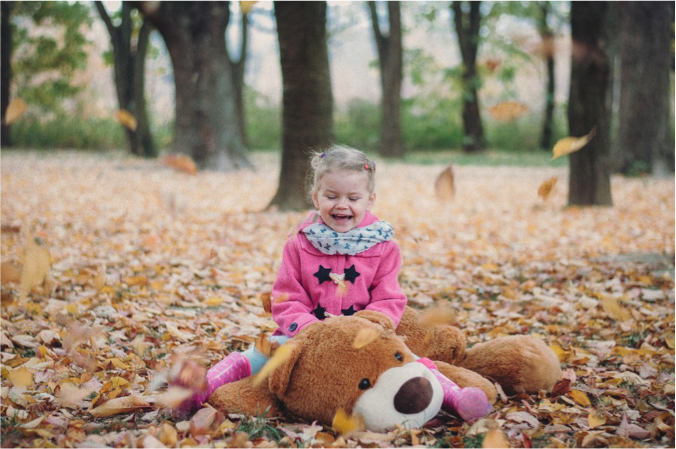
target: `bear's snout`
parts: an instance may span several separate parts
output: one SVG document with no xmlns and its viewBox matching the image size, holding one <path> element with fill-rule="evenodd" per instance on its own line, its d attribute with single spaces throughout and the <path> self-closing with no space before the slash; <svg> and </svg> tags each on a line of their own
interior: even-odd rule
<svg viewBox="0 0 676 449">
<path fill-rule="evenodd" d="M 430 405 L 434 392 L 431 383 L 425 377 L 414 377 L 405 382 L 399 389 L 395 395 L 393 403 L 395 410 L 404 414 L 416 414 L 422 412 Z"/>
</svg>

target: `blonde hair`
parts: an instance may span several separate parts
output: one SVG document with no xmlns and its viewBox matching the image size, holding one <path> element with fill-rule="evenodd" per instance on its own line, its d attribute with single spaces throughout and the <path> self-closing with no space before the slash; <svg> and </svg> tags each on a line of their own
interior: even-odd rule
<svg viewBox="0 0 676 449">
<path fill-rule="evenodd" d="M 368 176 L 368 187 L 369 193 L 375 192 L 375 162 L 369 160 L 363 152 L 347 146 L 336 145 L 323 152 L 314 152 L 310 160 L 311 167 L 311 171 L 308 182 L 310 186 L 308 193 L 310 197 L 317 191 L 321 180 L 324 175 L 335 170 L 343 170 L 359 172 L 366 172 Z"/>
</svg>

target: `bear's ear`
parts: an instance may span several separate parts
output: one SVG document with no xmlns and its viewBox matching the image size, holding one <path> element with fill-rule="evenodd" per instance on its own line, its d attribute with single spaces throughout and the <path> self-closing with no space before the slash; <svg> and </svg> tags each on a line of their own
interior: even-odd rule
<svg viewBox="0 0 676 449">
<path fill-rule="evenodd" d="M 270 392 L 278 396 L 278 397 L 284 395 L 288 387 L 292 372 L 302 352 L 302 345 L 295 341 L 291 340 L 280 347 L 276 351 L 285 351 L 283 356 L 279 360 L 269 375 L 268 382 Z M 276 355 L 268 362 L 273 361 Z"/>
<path fill-rule="evenodd" d="M 385 330 L 389 330 L 394 331 L 395 328 L 393 320 L 388 316 L 383 313 L 369 310 L 362 310 L 357 312 L 353 315 L 361 318 L 382 326 Z"/>
</svg>

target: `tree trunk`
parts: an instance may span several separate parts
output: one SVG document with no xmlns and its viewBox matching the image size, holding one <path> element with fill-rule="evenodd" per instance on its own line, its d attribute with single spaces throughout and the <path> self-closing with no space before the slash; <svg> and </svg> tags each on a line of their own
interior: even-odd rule
<svg viewBox="0 0 676 449">
<path fill-rule="evenodd" d="M 546 67 L 546 86 L 544 115 L 540 146 L 543 150 L 550 151 L 552 146 L 554 123 L 555 97 L 555 44 L 553 31 L 549 25 L 548 20 L 549 14 L 551 10 L 550 2 L 546 1 L 539 4 L 541 14 L 538 29 L 542 41 L 543 55 Z"/>
<path fill-rule="evenodd" d="M 225 33 L 230 17 L 229 2 L 165 2 L 139 2 L 140 10 L 156 27 L 165 41 L 173 66 L 176 97 L 174 151 L 190 155 L 200 168 L 224 171 L 229 171 L 252 167 L 247 154 L 239 127 L 233 82 L 233 68 L 228 56 L 225 40 Z"/>
<path fill-rule="evenodd" d="M 379 154 L 384 157 L 391 158 L 403 158 L 405 151 L 402 136 L 400 114 L 401 88 L 403 73 L 403 61 L 401 11 L 400 2 L 396 1 L 387 2 L 388 11 L 389 29 L 388 35 L 383 34 L 380 28 L 378 15 L 375 1 L 369 1 L 368 4 L 370 12 L 375 41 L 376 41 L 379 59 L 382 97 L 381 98 L 382 113 L 381 130 L 381 138 Z"/>
<path fill-rule="evenodd" d="M 480 37 L 481 15 L 480 9 L 481 1 L 468 2 L 469 11 L 465 12 L 461 1 L 454 1 L 451 5 L 455 28 L 461 52 L 463 67 L 462 79 L 463 91 L 463 102 L 462 117 L 464 129 L 464 137 L 463 148 L 465 152 L 474 152 L 484 150 L 486 146 L 479 105 L 478 90 L 480 79 L 477 73 L 476 62 Z"/>
<path fill-rule="evenodd" d="M 12 4 L 8 1 L 0 1 L 1 17 L 0 43 L 1 47 L 0 53 L 1 57 L 0 65 L 1 75 L 0 87 L 1 113 L 0 146 L 5 148 L 11 145 L 10 138 L 10 127 L 5 122 L 6 111 L 9 104 L 10 88 L 12 75 L 11 70 L 11 60 L 12 42 L 10 17 Z"/>
<path fill-rule="evenodd" d="M 670 103 L 673 99 L 670 90 L 671 51 L 670 47 L 672 40 L 670 29 L 674 14 L 674 2 L 649 2 L 629 1 L 618 3 L 620 26 L 620 91 L 619 132 L 616 157 L 616 168 L 623 174 L 649 173 L 656 170 L 664 173 L 673 170 L 674 156 L 674 143 L 670 137 Z"/>
<path fill-rule="evenodd" d="M 136 118 L 136 126 L 134 130 L 126 126 L 125 131 L 129 151 L 133 154 L 148 157 L 155 157 L 157 153 L 149 128 L 144 95 L 144 70 L 145 56 L 150 29 L 145 20 L 135 43 L 132 39 L 134 32 L 131 14 L 132 6 L 127 2 L 122 2 L 121 20 L 120 25 L 115 27 L 101 1 L 96 1 L 95 5 L 110 34 L 114 57 L 114 78 L 119 108 L 128 111 Z"/>
<path fill-rule="evenodd" d="M 241 20 L 242 26 L 242 32 L 240 44 L 240 58 L 236 61 L 232 61 L 233 71 L 233 83 L 235 95 L 235 100 L 237 113 L 238 125 L 244 146 L 248 146 L 248 142 L 246 128 L 244 101 L 244 78 L 248 47 L 248 41 L 249 25 L 248 14 L 242 14 Z"/>
<path fill-rule="evenodd" d="M 328 53 L 326 26 L 327 3 L 323 2 L 274 2 L 278 34 L 283 87 L 282 159 L 278 190 L 270 204 L 282 210 L 302 210 L 311 207 L 306 190 L 306 181 L 309 167 L 308 156 L 310 151 L 328 148 L 334 143 L 333 116 L 333 104 Z"/>
<path fill-rule="evenodd" d="M 609 136 L 610 116 L 607 98 L 609 94 L 608 87 L 610 70 L 605 45 L 606 14 L 609 6 L 606 2 L 590 2 L 572 1 L 571 6 L 571 37 L 573 42 L 568 114 L 570 135 L 580 137 L 587 134 L 596 126 L 596 135 L 584 148 L 570 155 L 569 188 L 568 205 L 612 205 L 610 178 L 611 173 Z"/>
</svg>

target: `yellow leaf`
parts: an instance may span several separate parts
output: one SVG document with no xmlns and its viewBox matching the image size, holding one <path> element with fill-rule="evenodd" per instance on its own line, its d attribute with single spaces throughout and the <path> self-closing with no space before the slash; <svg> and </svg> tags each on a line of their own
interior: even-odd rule
<svg viewBox="0 0 676 449">
<path fill-rule="evenodd" d="M 485 434 L 482 444 L 482 448 L 507 448 L 511 447 L 507 438 L 501 430 L 497 429 L 491 429 Z"/>
<path fill-rule="evenodd" d="M 605 417 L 600 415 L 596 412 L 593 412 L 589 414 L 588 418 L 588 422 L 590 429 L 594 429 L 595 428 L 605 424 L 606 423 L 606 419 Z"/>
<path fill-rule="evenodd" d="M 569 394 L 576 402 L 583 406 L 589 406 L 592 404 L 591 403 L 585 392 L 578 390 L 571 390 Z"/>
<path fill-rule="evenodd" d="M 92 283 L 93 288 L 99 293 L 100 293 L 106 283 L 107 278 L 106 277 L 106 271 L 104 266 L 99 266 L 96 275 L 93 280 Z"/>
<path fill-rule="evenodd" d="M 113 389 L 114 388 L 122 388 L 126 387 L 130 385 L 129 381 L 119 376 L 114 376 L 110 381 Z M 119 359 L 110 359 L 112 360 L 114 365 L 116 365 L 114 361 L 119 361 Z"/>
<path fill-rule="evenodd" d="M 629 310 L 620 305 L 618 301 L 614 298 L 609 296 L 603 296 L 601 299 L 601 303 L 606 314 L 611 318 L 616 321 L 625 321 L 633 318 Z"/>
<path fill-rule="evenodd" d="M 146 285 L 148 284 L 148 280 L 146 276 L 140 275 L 136 275 L 138 276 L 132 276 L 124 279 L 124 283 L 128 285 L 129 286 L 135 286 Z"/>
<path fill-rule="evenodd" d="M 16 97 L 11 101 L 7 107 L 5 114 L 5 124 L 10 125 L 23 115 L 27 109 L 27 104 L 22 98 Z"/>
<path fill-rule="evenodd" d="M 51 256 L 48 248 L 39 243 L 36 239 L 29 239 L 26 247 L 23 267 L 21 275 L 21 285 L 20 302 L 24 301 L 32 287 L 43 284 L 51 268 Z"/>
<path fill-rule="evenodd" d="M 89 411 L 91 415 L 100 418 L 133 411 L 141 409 L 150 408 L 150 404 L 141 398 L 136 396 L 127 396 L 125 397 L 113 399 Z"/>
<path fill-rule="evenodd" d="M 558 140 L 553 149 L 553 156 L 551 160 L 554 160 L 560 157 L 570 154 L 579 150 L 585 146 L 596 134 L 596 127 L 594 127 L 589 134 L 581 137 L 566 137 Z"/>
<path fill-rule="evenodd" d="M 332 428 L 342 436 L 347 437 L 352 433 L 361 431 L 365 429 L 364 419 L 359 415 L 348 415 L 342 407 L 337 412 L 333 419 Z"/>
<path fill-rule="evenodd" d="M 668 348 L 673 350 L 675 347 L 675 337 L 673 333 L 672 334 L 668 334 L 664 336 L 664 341 Z"/>
<path fill-rule="evenodd" d="M 240 8 L 243 15 L 247 15 L 253 8 L 257 1 L 240 1 Z"/>
<path fill-rule="evenodd" d="M 159 432 L 157 438 L 167 447 L 177 447 L 178 434 L 177 430 L 168 422 L 163 422 L 160 426 Z"/>
<path fill-rule="evenodd" d="M 435 182 L 434 186 L 435 194 L 436 198 L 440 201 L 447 201 L 453 199 L 455 192 L 454 174 L 452 165 L 449 165 L 439 174 Z"/>
<path fill-rule="evenodd" d="M 547 201 L 549 196 L 557 182 L 558 177 L 554 176 L 553 177 L 544 182 L 538 189 L 538 195 L 544 200 L 542 201 Z"/>
<path fill-rule="evenodd" d="M 489 112 L 492 117 L 498 121 L 507 122 L 514 121 L 528 111 L 528 107 L 516 101 L 503 101 L 489 108 Z"/>
<path fill-rule="evenodd" d="M 31 387 L 33 384 L 33 373 L 26 368 L 19 368 L 9 373 L 9 379 L 15 386 L 26 387 Z"/>
<path fill-rule="evenodd" d="M 380 332 L 376 329 L 371 327 L 366 327 L 359 330 L 357 334 L 353 343 L 353 347 L 356 349 L 359 349 L 367 345 L 373 341 L 380 336 Z"/>
<path fill-rule="evenodd" d="M 560 362 L 566 362 L 571 354 L 571 351 L 566 351 L 561 347 L 559 345 L 553 344 L 549 346 L 554 352 L 557 356 Z"/>
<path fill-rule="evenodd" d="M 219 297 L 211 297 L 206 301 L 206 305 L 213 307 L 218 306 L 223 303 L 223 298 Z"/>
<path fill-rule="evenodd" d="M 132 131 L 135 131 L 137 127 L 137 121 L 134 115 L 130 112 L 124 109 L 117 109 L 114 114 L 115 120 L 117 121 L 125 127 Z"/>
<path fill-rule="evenodd" d="M 71 314 L 72 315 L 77 315 L 78 311 L 78 309 L 77 304 L 73 303 L 71 303 L 67 305 L 66 308 L 67 313 Z"/>
<path fill-rule="evenodd" d="M 288 360 L 292 354 L 295 345 L 296 344 L 290 341 L 281 346 L 275 351 L 273 355 L 265 364 L 259 373 L 256 374 L 253 382 L 254 386 L 257 386 L 261 383 L 278 367 Z"/>
</svg>

